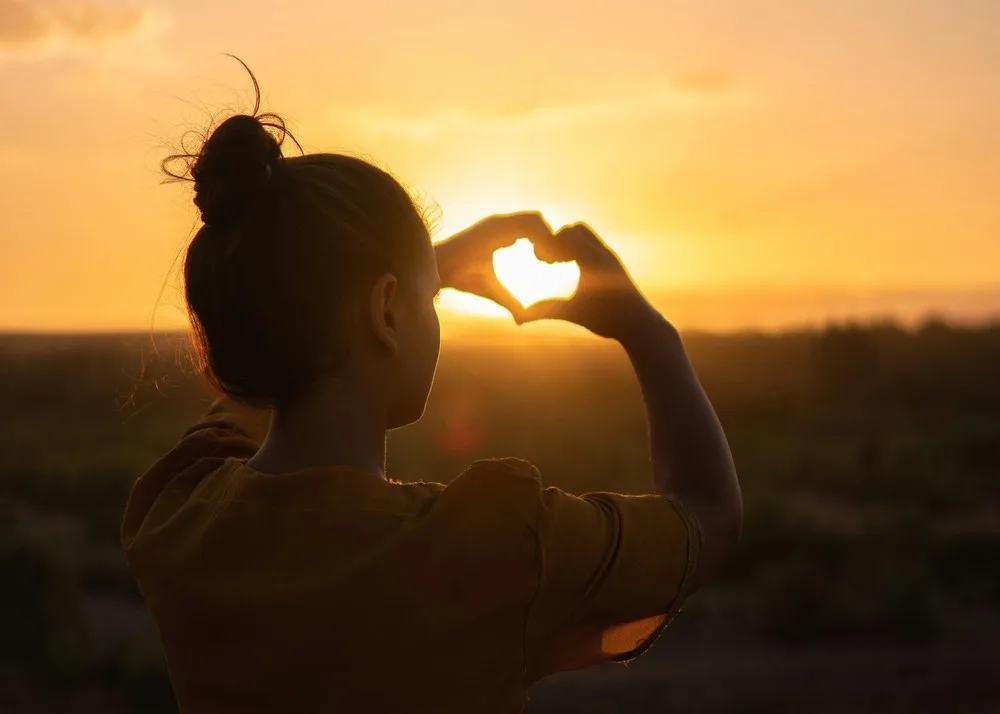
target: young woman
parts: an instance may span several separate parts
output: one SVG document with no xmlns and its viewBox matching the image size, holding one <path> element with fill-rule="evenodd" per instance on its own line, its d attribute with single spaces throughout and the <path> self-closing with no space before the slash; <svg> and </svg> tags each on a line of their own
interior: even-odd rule
<svg viewBox="0 0 1000 714">
<path fill-rule="evenodd" d="M 135 483 L 123 517 L 122 540 L 133 574 L 158 626 L 181 712 L 327 712 L 509 713 L 521 711 L 530 685 L 550 673 L 639 656 L 647 648 L 693 590 L 715 573 L 739 540 L 742 512 L 740 489 L 724 433 L 689 364 L 677 332 L 643 297 L 614 253 L 583 223 L 553 232 L 538 212 L 493 216 L 434 246 L 411 196 L 390 175 L 359 159 L 334 153 L 283 157 L 281 119 L 255 111 L 223 121 L 187 163 L 203 223 L 187 250 L 184 272 L 187 303 L 208 379 L 222 393 L 199 424 Z M 655 493 L 639 497 L 597 492 L 578 496 L 543 486 L 534 466 L 514 458 L 477 461 L 447 484 L 392 481 L 384 472 L 386 431 L 420 419 L 432 383 L 441 339 L 433 298 L 444 286 L 477 293 L 510 308 L 519 323 L 539 319 L 567 319 L 623 346 L 634 367 L 647 405 Z M 492 274 L 491 253 L 523 236 L 533 240 L 539 259 L 578 262 L 582 277 L 574 297 L 522 308 Z"/>
</svg>

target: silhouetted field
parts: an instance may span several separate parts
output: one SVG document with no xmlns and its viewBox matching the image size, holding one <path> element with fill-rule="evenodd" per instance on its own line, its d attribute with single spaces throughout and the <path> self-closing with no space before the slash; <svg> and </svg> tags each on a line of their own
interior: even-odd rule
<svg viewBox="0 0 1000 714">
<path fill-rule="evenodd" d="M 960 329 L 930 322 L 914 331 L 879 325 L 777 335 L 688 335 L 687 346 L 730 437 L 745 493 L 746 521 L 742 551 L 722 581 L 697 594 L 649 654 L 626 667 L 609 665 L 551 678 L 536 689 L 528 712 L 915 712 L 1000 712 L 1000 392 L 1000 328 Z M 188 363 L 184 336 L 8 336 L 0 342 L 0 711 L 170 711 L 173 702 L 153 627 L 128 573 L 117 541 L 121 512 L 131 481 L 173 444 L 211 399 Z M 642 399 L 623 352 L 595 339 L 559 343 L 528 339 L 446 343 L 427 414 L 421 422 L 391 435 L 389 473 L 397 479 L 450 481 L 474 458 L 514 454 L 535 462 L 547 482 L 572 490 L 649 491 L 650 479 Z"/>
</svg>

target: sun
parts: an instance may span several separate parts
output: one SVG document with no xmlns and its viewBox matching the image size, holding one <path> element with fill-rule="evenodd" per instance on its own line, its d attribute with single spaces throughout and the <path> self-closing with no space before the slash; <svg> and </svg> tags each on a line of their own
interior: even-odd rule
<svg viewBox="0 0 1000 714">
<path fill-rule="evenodd" d="M 493 261 L 495 273 L 500 280 L 525 307 L 546 298 L 566 298 L 571 296 L 576 289 L 580 274 L 578 265 L 574 262 L 546 264 L 535 257 L 533 244 L 528 239 L 519 239 L 513 246 L 495 251 Z"/>
</svg>

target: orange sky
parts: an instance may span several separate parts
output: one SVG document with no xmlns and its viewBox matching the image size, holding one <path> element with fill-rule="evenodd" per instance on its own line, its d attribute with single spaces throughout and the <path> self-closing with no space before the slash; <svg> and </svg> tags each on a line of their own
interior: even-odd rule
<svg viewBox="0 0 1000 714">
<path fill-rule="evenodd" d="M 0 74 L 6 106 L 0 118 L 0 329 L 150 329 L 184 324 L 173 268 L 196 219 L 187 189 L 160 185 L 156 167 L 165 143 L 216 111 L 249 99 L 246 77 L 222 52 L 237 53 L 252 66 L 263 86 L 266 108 L 283 113 L 308 150 L 350 150 L 373 158 L 442 210 L 441 231 L 453 230 L 489 212 L 541 207 L 557 222 L 588 220 L 619 252 L 648 291 L 766 288 L 935 291 L 1000 285 L 1000 2 L 989 0 L 702 0 L 672 1 L 410 0 L 257 2 L 0 0 Z"/>
</svg>

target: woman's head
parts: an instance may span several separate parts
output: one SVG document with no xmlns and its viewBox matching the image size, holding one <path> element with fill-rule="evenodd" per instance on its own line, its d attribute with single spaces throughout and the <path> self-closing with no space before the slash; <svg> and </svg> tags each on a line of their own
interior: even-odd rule
<svg viewBox="0 0 1000 714">
<path fill-rule="evenodd" d="M 434 374 L 440 339 L 433 299 L 439 287 L 436 265 L 427 227 L 413 199 L 391 175 L 359 158 L 338 154 L 310 154 L 285 158 L 281 147 L 287 133 L 279 116 L 257 114 L 256 106 L 252 114 L 231 116 L 212 131 L 197 152 L 170 157 L 163 165 L 169 176 L 194 180 L 196 202 L 204 223 L 189 245 L 184 265 L 185 294 L 199 352 L 207 376 L 219 389 L 248 404 L 278 407 L 291 404 L 323 379 L 364 377 L 380 385 L 391 427 L 419 418 Z M 176 161 L 184 162 L 184 171 L 171 170 Z"/>
</svg>

